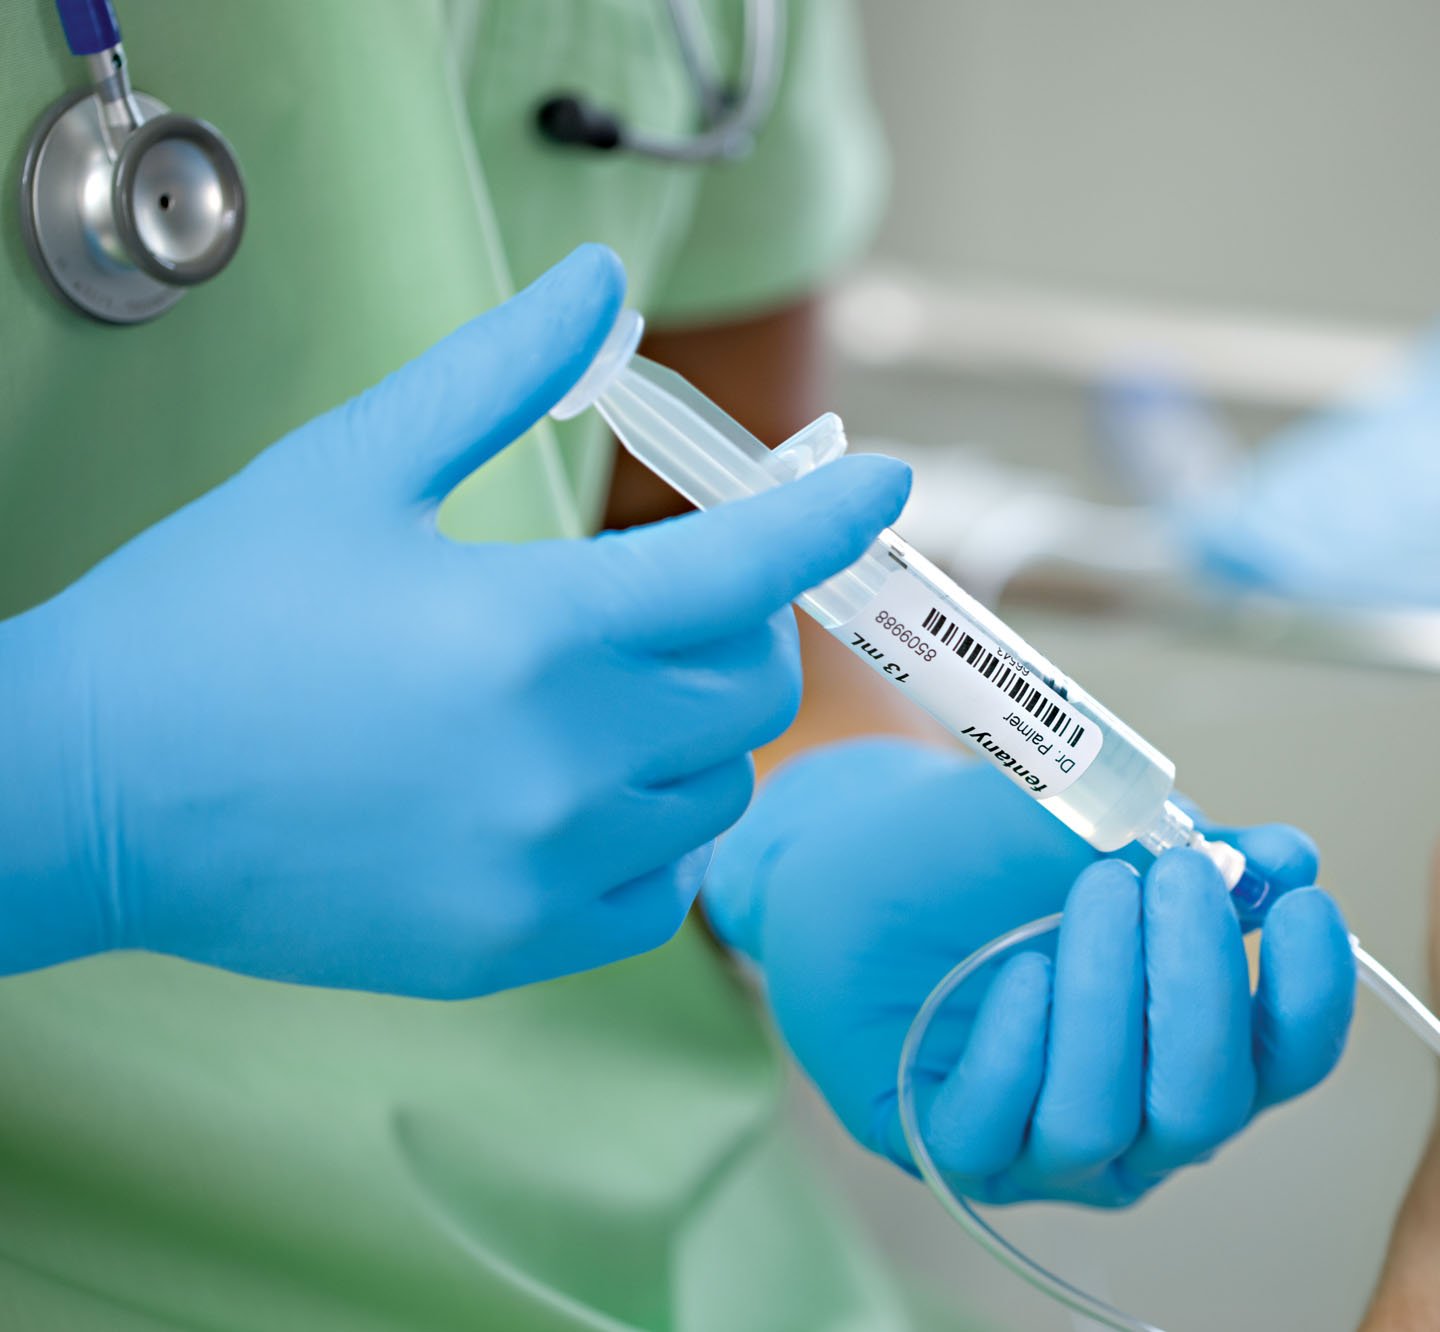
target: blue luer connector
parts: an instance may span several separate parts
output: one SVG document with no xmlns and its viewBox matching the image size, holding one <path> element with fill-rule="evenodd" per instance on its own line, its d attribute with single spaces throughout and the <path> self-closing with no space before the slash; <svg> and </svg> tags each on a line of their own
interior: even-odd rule
<svg viewBox="0 0 1440 1332">
<path fill-rule="evenodd" d="M 1258 914 L 1268 901 L 1272 890 L 1269 882 L 1252 871 L 1247 865 L 1231 892 L 1235 905 L 1247 914 Z"/>
</svg>

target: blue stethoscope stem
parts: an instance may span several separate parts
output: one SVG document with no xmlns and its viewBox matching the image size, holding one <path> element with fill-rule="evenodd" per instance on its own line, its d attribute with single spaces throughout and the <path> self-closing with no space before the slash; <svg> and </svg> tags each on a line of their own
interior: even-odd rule
<svg viewBox="0 0 1440 1332">
<path fill-rule="evenodd" d="M 93 55 L 117 46 L 121 41 L 120 29 L 110 0 L 56 0 L 56 7 L 69 49 L 77 57 Z"/>
</svg>

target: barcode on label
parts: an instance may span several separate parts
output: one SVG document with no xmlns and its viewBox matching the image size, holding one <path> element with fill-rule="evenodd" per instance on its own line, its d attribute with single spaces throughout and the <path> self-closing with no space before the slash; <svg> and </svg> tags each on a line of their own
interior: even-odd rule
<svg viewBox="0 0 1440 1332">
<path fill-rule="evenodd" d="M 931 607 L 923 622 L 923 628 L 999 690 L 1005 693 L 1017 707 L 1034 717 L 1037 723 L 1071 746 L 1077 743 L 1086 729 L 1078 715 L 1073 716 L 1052 700 L 1048 694 L 1032 684 L 1027 676 L 976 640 L 937 608 Z"/>
</svg>

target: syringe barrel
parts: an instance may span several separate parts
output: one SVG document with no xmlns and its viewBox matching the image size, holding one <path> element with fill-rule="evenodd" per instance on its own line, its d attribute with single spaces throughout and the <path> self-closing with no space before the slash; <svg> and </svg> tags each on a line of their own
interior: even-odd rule
<svg viewBox="0 0 1440 1332">
<path fill-rule="evenodd" d="M 886 530 L 860 562 L 801 597 L 798 604 L 866 664 L 892 682 L 970 748 L 997 767 L 1099 851 L 1113 851 L 1133 841 L 1160 818 L 1174 786 L 1174 764 L 1052 664 L 1018 634 L 894 533 Z"/>
<path fill-rule="evenodd" d="M 1025 642 L 1019 635 L 894 533 L 886 530 L 859 562 L 802 596 L 798 604 L 851 651 L 1100 851 L 1112 851 L 1132 841 L 1160 818 L 1174 781 L 1174 765 Z M 610 372 L 596 406 L 629 451 L 701 508 L 752 495 L 781 483 L 785 463 L 679 376 L 638 356 Z"/>
</svg>

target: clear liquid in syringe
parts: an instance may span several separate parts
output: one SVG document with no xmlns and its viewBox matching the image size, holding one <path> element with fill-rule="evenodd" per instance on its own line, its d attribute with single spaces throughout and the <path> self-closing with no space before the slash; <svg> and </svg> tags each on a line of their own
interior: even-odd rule
<svg viewBox="0 0 1440 1332">
<path fill-rule="evenodd" d="M 834 636 L 981 757 L 992 763 L 1099 851 L 1113 851 L 1144 835 L 1160 817 L 1173 788 L 1175 765 L 1087 693 L 1057 672 L 1052 664 L 892 531 L 886 531 L 858 564 L 804 596 L 799 603 Z"/>
</svg>

